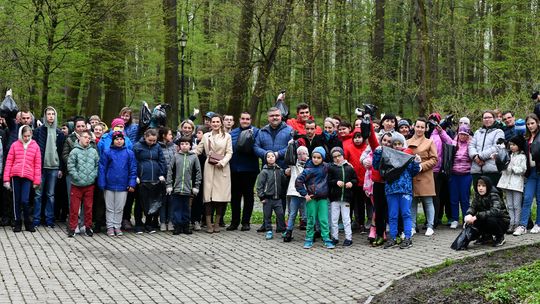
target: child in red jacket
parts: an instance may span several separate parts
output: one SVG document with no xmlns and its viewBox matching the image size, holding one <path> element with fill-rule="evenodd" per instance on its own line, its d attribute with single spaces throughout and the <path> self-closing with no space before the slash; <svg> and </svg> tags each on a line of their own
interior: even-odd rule
<svg viewBox="0 0 540 304">
<path fill-rule="evenodd" d="M 36 232 L 30 217 L 30 211 L 29 200 L 31 187 L 38 188 L 41 182 L 41 153 L 38 144 L 32 138 L 32 129 L 28 126 L 24 126 L 19 129 L 19 140 L 13 143 L 10 149 L 6 160 L 6 164 L 3 177 L 4 187 L 9 190 L 13 189 L 14 195 L 14 205 L 15 225 L 13 229 L 14 232 L 21 232 L 22 228 L 21 208 L 22 208 L 25 226 L 26 231 Z"/>
</svg>

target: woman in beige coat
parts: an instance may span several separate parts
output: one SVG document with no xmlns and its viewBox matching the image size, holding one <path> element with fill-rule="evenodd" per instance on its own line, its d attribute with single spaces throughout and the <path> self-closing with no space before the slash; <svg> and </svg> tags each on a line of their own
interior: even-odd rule
<svg viewBox="0 0 540 304">
<path fill-rule="evenodd" d="M 435 186 L 433 172 L 433 167 L 437 164 L 438 160 L 436 147 L 432 140 L 425 137 L 425 133 L 427 125 L 427 120 L 420 118 L 415 122 L 414 129 L 414 135 L 407 142 L 408 146 L 414 154 L 420 155 L 421 161 L 420 173 L 413 178 L 413 191 L 414 199 L 411 211 L 413 235 L 416 230 L 416 223 L 418 202 L 423 201 L 423 207 L 427 222 L 426 236 L 431 236 L 434 232 L 433 228 L 435 212 L 433 201 L 433 197 L 435 194 Z"/>
<path fill-rule="evenodd" d="M 208 157 L 204 165 L 203 190 L 207 228 L 207 233 L 219 232 L 219 219 L 224 212 L 226 205 L 231 200 L 231 190 L 230 169 L 229 162 L 233 153 L 231 136 L 223 130 L 223 120 L 220 115 L 216 114 L 211 119 L 211 131 L 204 134 L 201 141 L 196 148 L 196 153 L 199 155 L 205 152 Z M 214 166 L 208 162 L 212 154 L 216 154 L 224 157 Z M 212 210 L 216 209 L 216 218 L 212 227 Z"/>
</svg>

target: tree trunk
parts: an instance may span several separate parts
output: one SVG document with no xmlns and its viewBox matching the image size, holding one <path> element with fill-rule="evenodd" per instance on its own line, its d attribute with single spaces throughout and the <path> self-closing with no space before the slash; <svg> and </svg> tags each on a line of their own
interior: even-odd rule
<svg viewBox="0 0 540 304">
<path fill-rule="evenodd" d="M 254 13 L 254 1 L 250 0 L 244 0 L 242 8 L 241 19 L 238 33 L 239 33 L 237 42 L 236 65 L 234 72 L 231 94 L 227 110 L 227 113 L 235 117 L 239 117 L 243 109 L 243 103 L 247 93 L 248 83 L 251 72 L 251 60 L 250 56 L 251 52 L 251 30 Z"/>
<path fill-rule="evenodd" d="M 258 106 L 261 102 L 266 91 L 268 77 L 269 75 L 275 60 L 277 52 L 286 29 L 289 17 L 292 12 L 292 5 L 294 0 L 286 0 L 286 4 L 280 12 L 279 19 L 273 38 L 270 49 L 263 61 L 261 65 L 259 74 L 256 81 L 255 87 L 252 94 L 250 108 L 250 112 L 254 121 L 256 118 Z"/>
<path fill-rule="evenodd" d="M 314 4 L 314 0 L 305 0 L 304 15 L 304 20 L 302 36 L 303 43 L 305 47 L 304 51 L 303 62 L 304 69 L 303 88 L 304 86 L 303 102 L 311 105 L 313 101 L 314 78 L 313 77 L 313 64 L 314 58 L 313 39 L 314 23 L 313 16 Z"/>
<path fill-rule="evenodd" d="M 205 50 L 202 55 L 203 61 L 201 70 L 202 74 L 201 79 L 199 82 L 198 90 L 198 94 L 200 110 L 202 114 L 201 116 L 209 110 L 210 110 L 211 99 L 212 85 L 212 80 L 210 74 L 211 67 L 210 62 L 208 50 L 206 48 L 210 47 L 211 36 L 210 27 L 210 0 L 204 0 L 202 5 L 204 13 L 203 14 L 203 30 L 205 45 Z"/>
<path fill-rule="evenodd" d="M 179 108 L 179 84 L 178 69 L 179 65 L 178 52 L 177 16 L 177 0 L 163 0 L 164 21 L 165 31 L 165 42 L 164 61 L 165 65 L 164 86 L 164 102 L 170 105 L 171 109 L 167 115 L 169 125 L 173 128 L 179 125 L 179 111 L 181 116 L 183 110 Z M 186 117 L 180 117 L 182 120 Z"/>
<path fill-rule="evenodd" d="M 101 118 L 100 103 L 102 91 L 101 89 L 102 79 L 98 74 L 92 74 L 90 78 L 87 97 L 86 100 L 85 115 L 88 117 L 92 115 L 99 115 Z M 109 122 L 105 121 L 109 126 Z"/>
<path fill-rule="evenodd" d="M 384 65 L 383 61 L 384 57 L 385 37 L 384 30 L 385 32 L 385 0 L 375 0 L 375 26 L 373 32 L 373 40 L 372 59 L 371 70 L 373 75 L 371 81 L 372 99 L 375 104 L 379 106 L 383 105 L 382 87 L 382 83 L 384 76 Z"/>
<path fill-rule="evenodd" d="M 64 105 L 63 112 L 64 113 L 63 117 L 69 117 L 78 114 L 77 111 L 81 82 L 82 73 L 79 72 L 68 73 L 66 79 L 66 85 L 65 92 L 66 104 Z"/>
<path fill-rule="evenodd" d="M 504 10 L 502 0 L 495 0 L 493 7 L 493 19 L 494 21 L 492 29 L 493 35 L 493 57 L 494 65 L 491 72 L 491 82 L 493 85 L 493 95 L 495 96 L 504 93 L 505 89 L 505 83 L 506 75 L 504 65 L 505 58 L 504 53 L 506 50 L 506 45 L 505 40 L 506 40 L 504 27 L 507 26 L 507 21 L 503 18 Z M 523 29 L 515 29 L 518 31 L 525 30 Z"/>
<path fill-rule="evenodd" d="M 418 66 L 417 83 L 419 87 L 419 91 L 417 97 L 419 109 L 419 115 L 424 116 L 432 109 L 431 105 L 430 66 L 430 58 L 428 32 L 427 19 L 424 0 L 417 0 L 417 5 L 415 18 L 415 22 L 417 30 L 417 37 L 419 44 L 418 53 L 419 51 L 418 62 Z"/>
</svg>

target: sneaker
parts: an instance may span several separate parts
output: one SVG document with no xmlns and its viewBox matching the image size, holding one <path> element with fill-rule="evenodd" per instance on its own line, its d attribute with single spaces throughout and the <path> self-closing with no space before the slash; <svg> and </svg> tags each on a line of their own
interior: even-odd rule
<svg viewBox="0 0 540 304">
<path fill-rule="evenodd" d="M 238 225 L 231 225 L 225 229 L 227 230 L 225 231 L 236 231 L 238 229 Z"/>
<path fill-rule="evenodd" d="M 366 230 L 364 226 L 365 225 L 360 225 L 358 229 L 358 232 L 361 234 L 366 234 Z"/>
<path fill-rule="evenodd" d="M 202 230 L 201 229 L 201 225 L 200 222 L 196 221 L 195 223 L 194 221 L 193 230 L 198 231 Z"/>
<path fill-rule="evenodd" d="M 115 235 L 118 236 L 123 236 L 123 231 L 119 228 L 115 228 L 114 231 Z"/>
<path fill-rule="evenodd" d="M 107 235 L 111 237 L 114 237 L 115 235 L 115 233 L 114 228 L 108 228 L 107 231 Z"/>
<path fill-rule="evenodd" d="M 332 240 L 328 240 L 324 241 L 324 246 L 328 249 L 334 249 L 335 247 L 335 245 Z"/>
<path fill-rule="evenodd" d="M 172 234 L 174 235 L 178 235 L 182 233 L 182 228 L 178 226 L 176 226 L 175 225 L 174 230 Z"/>
<path fill-rule="evenodd" d="M 397 245 L 397 243 L 396 239 L 390 239 L 390 240 L 386 242 L 383 248 L 386 249 L 390 248 Z"/>
<path fill-rule="evenodd" d="M 483 234 L 485 235 L 481 235 L 479 239 L 474 242 L 475 245 L 483 245 L 493 241 L 493 239 L 492 235 L 488 234 Z"/>
<path fill-rule="evenodd" d="M 91 237 L 93 237 L 94 233 L 92 229 L 91 228 L 87 228 L 85 231 L 86 236 Z"/>
<path fill-rule="evenodd" d="M 68 229 L 68 234 L 67 232 L 68 237 L 72 238 L 73 236 L 74 238 L 75 232 L 76 231 L 69 229 Z"/>
<path fill-rule="evenodd" d="M 339 239 L 336 239 L 332 238 L 331 241 L 334 245 L 337 245 L 339 243 Z"/>
<path fill-rule="evenodd" d="M 540 226 L 537 224 L 535 224 L 533 228 L 529 231 L 531 232 L 529 233 L 536 234 L 540 232 Z"/>
<path fill-rule="evenodd" d="M 285 233 L 284 238 L 283 236 L 283 241 L 286 242 L 291 242 L 293 238 L 292 233 L 292 231 L 291 230 L 287 230 Z"/>
<path fill-rule="evenodd" d="M 82 226 L 79 228 L 80 234 L 85 234 L 86 230 L 86 227 L 84 226 Z"/>
<path fill-rule="evenodd" d="M 496 237 L 493 245 L 495 247 L 499 247 L 505 244 L 505 239 L 504 235 L 501 235 Z"/>
<path fill-rule="evenodd" d="M 191 228 L 189 224 L 187 224 L 183 226 L 182 229 L 182 233 L 183 233 L 188 235 L 193 233 L 192 232 Z"/>
<path fill-rule="evenodd" d="M 405 238 L 399 246 L 400 249 L 406 249 L 412 247 L 412 240 L 409 238 Z"/>
<path fill-rule="evenodd" d="M 250 224 L 246 224 L 242 225 L 242 226 L 240 230 L 243 231 L 249 231 L 250 229 Z"/>
<path fill-rule="evenodd" d="M 313 247 L 313 241 L 311 240 L 305 240 L 303 248 L 305 249 L 309 249 Z"/>
<path fill-rule="evenodd" d="M 77 234 L 80 234 L 81 233 L 79 227 L 77 226 L 74 231 L 76 235 Z"/>
<path fill-rule="evenodd" d="M 146 225 L 145 228 L 146 232 L 150 234 L 152 234 L 156 232 L 155 228 L 151 225 Z"/>
<path fill-rule="evenodd" d="M 273 232 L 271 231 L 267 231 L 265 235 L 265 239 L 268 240 L 273 239 Z"/>
<path fill-rule="evenodd" d="M 527 229 L 523 226 L 518 226 L 513 233 L 514 236 L 519 236 L 527 233 Z"/>
<path fill-rule="evenodd" d="M 49 228 L 54 229 L 55 227 L 54 223 L 50 223 L 52 224 L 46 224 L 46 227 Z"/>
<path fill-rule="evenodd" d="M 168 225 L 165 223 L 161 223 L 160 226 L 160 231 L 167 231 Z"/>
<path fill-rule="evenodd" d="M 458 225 L 459 227 L 459 222 L 457 221 L 452 221 L 450 225 L 450 228 L 453 229 L 457 229 Z"/>
<path fill-rule="evenodd" d="M 416 234 L 417 233 L 416 228 L 412 228 L 411 231 L 411 237 L 415 235 L 413 234 Z"/>
<path fill-rule="evenodd" d="M 352 246 L 352 242 L 353 244 L 352 240 L 349 240 L 345 239 L 343 243 L 343 247 L 348 247 Z"/>
<path fill-rule="evenodd" d="M 123 220 L 121 225 L 121 229 L 125 230 L 129 230 L 133 229 L 133 227 L 130 220 Z"/>
<path fill-rule="evenodd" d="M 256 231 L 260 233 L 261 232 L 266 232 L 266 226 L 263 224 L 261 227 L 256 230 Z"/>
<path fill-rule="evenodd" d="M 307 222 L 306 221 L 301 219 L 300 222 L 299 226 L 299 230 L 303 231 L 307 229 L 306 228 Z"/>
<path fill-rule="evenodd" d="M 168 223 L 170 224 L 167 224 L 167 231 L 174 231 L 174 225 L 172 223 Z"/>
<path fill-rule="evenodd" d="M 377 237 L 373 243 L 372 244 L 373 247 L 377 247 L 383 245 L 384 243 L 385 242 L 383 237 Z"/>
<path fill-rule="evenodd" d="M 370 226 L 368 238 L 368 240 L 373 240 L 373 242 L 376 238 L 376 227 L 374 226 Z"/>
<path fill-rule="evenodd" d="M 433 235 L 434 234 L 434 230 L 433 229 L 428 227 L 425 233 L 425 236 L 429 236 L 428 237 Z"/>
<path fill-rule="evenodd" d="M 406 237 L 399 235 L 401 236 L 397 236 L 395 240 L 395 241 L 397 245 L 401 244 L 402 240 Z"/>
<path fill-rule="evenodd" d="M 144 233 L 144 229 L 142 227 L 138 226 L 136 226 L 134 230 L 135 230 L 135 233 L 139 235 Z"/>
</svg>

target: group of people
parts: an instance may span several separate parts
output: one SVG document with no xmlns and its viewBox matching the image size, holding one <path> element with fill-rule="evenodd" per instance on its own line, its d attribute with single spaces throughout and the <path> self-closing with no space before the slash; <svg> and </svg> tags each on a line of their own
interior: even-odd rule
<svg viewBox="0 0 540 304">
<path fill-rule="evenodd" d="M 366 234 L 372 246 L 408 248 L 412 246 L 412 237 L 423 228 L 427 237 L 433 235 L 445 216 L 451 229 L 471 224 L 482 232 L 478 243 L 505 244 L 504 234 L 540 233 L 540 217 L 531 225 L 530 216 L 533 197 L 540 195 L 540 176 L 536 164 L 540 159 L 539 117 L 535 114 L 526 115 L 524 129 L 517 124 L 513 112 L 484 111 L 480 129 L 473 132 L 469 118 L 461 117 L 456 128 L 438 113 L 411 121 L 387 113 L 379 120 L 368 113 L 360 113 L 352 124 L 336 116 L 327 118 L 318 126 L 307 104 L 300 103 L 296 109 L 296 117 L 284 120 L 283 110 L 272 106 L 267 112 L 268 124 L 260 128 L 253 126 L 251 114 L 242 112 L 235 129 L 233 116 L 207 112 L 198 126 L 190 119 L 183 120 L 176 130 L 160 125 L 142 130 L 134 123 L 132 109 L 124 107 L 108 127 L 97 115 L 75 118 L 58 127 L 56 109 L 48 106 L 39 125 L 29 111 L 21 111 L 14 117 L 0 118 L 3 156 L 3 203 L 0 207 L 1 223 L 13 225 L 13 232 L 34 231 L 39 226 L 54 227 L 57 221 L 67 221 L 67 233 L 70 238 L 79 233 L 90 236 L 103 230 L 112 238 L 130 230 L 137 234 L 171 230 L 174 235 L 205 229 L 207 233 L 218 233 L 224 226 L 223 217 L 230 202 L 232 219 L 226 230 L 249 230 L 256 194 L 263 206 L 264 222 L 258 230 L 269 240 L 274 238 L 274 230 L 286 242 L 292 241 L 297 216 L 300 230 L 305 230 L 304 248 L 311 248 L 318 236 L 330 250 L 338 244 L 340 231 L 344 230 L 343 246 L 352 246 L 353 231 L 360 235 Z M 419 202 L 423 206 L 426 222 L 417 224 L 417 209 Z M 276 221 L 275 229 L 271 222 L 274 213 Z M 472 184 L 475 195 L 470 203 Z"/>
</svg>

